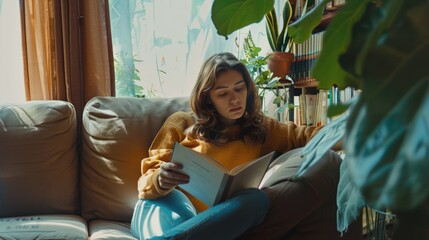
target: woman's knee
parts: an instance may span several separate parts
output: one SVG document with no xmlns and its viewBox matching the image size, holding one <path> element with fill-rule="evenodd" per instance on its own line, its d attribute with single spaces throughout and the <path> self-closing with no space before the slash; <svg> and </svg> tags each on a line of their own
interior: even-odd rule
<svg viewBox="0 0 429 240">
<path fill-rule="evenodd" d="M 131 228 L 133 235 L 141 239 L 153 236 L 160 236 L 166 231 L 197 215 L 196 211 L 189 199 L 181 192 L 177 190 L 172 190 L 174 191 L 165 196 L 154 200 L 139 199 L 135 206 L 131 224 Z"/>
</svg>

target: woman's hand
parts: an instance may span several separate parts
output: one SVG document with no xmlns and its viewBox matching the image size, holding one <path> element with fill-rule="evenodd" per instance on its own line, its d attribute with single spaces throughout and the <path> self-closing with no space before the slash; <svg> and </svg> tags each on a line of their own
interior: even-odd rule
<svg viewBox="0 0 429 240">
<path fill-rule="evenodd" d="M 158 176 L 158 183 L 161 188 L 166 188 L 164 189 L 172 188 L 180 184 L 185 184 L 189 182 L 189 176 L 179 171 L 182 169 L 182 165 L 175 163 L 169 162 L 165 162 L 161 165 L 160 169 L 160 173 Z"/>
</svg>

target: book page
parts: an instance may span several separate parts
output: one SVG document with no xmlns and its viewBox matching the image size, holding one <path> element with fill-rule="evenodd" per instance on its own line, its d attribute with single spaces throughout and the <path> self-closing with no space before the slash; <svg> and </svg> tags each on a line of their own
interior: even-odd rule
<svg viewBox="0 0 429 240">
<path fill-rule="evenodd" d="M 210 206 L 214 205 L 219 199 L 223 191 L 224 185 L 226 182 L 227 175 L 225 172 L 224 167 L 210 158 L 204 155 L 186 147 L 176 142 L 170 161 L 182 164 L 183 166 L 182 172 L 186 174 L 190 177 L 190 183 L 178 185 L 183 189 L 207 205 Z"/>
</svg>

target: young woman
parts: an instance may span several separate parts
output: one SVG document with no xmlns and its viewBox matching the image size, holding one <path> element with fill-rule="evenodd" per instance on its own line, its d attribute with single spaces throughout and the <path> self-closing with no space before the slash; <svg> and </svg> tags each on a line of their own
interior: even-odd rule
<svg viewBox="0 0 429 240">
<path fill-rule="evenodd" d="M 149 151 L 150 156 L 142 161 L 142 175 L 138 182 L 139 198 L 134 211 L 131 227 L 134 236 L 143 239 L 280 239 L 286 237 L 301 239 L 338 239 L 340 234 L 336 231 L 336 208 L 335 201 L 340 159 L 333 153 L 329 154 L 309 171 L 302 181 L 283 181 L 263 189 L 248 189 L 238 193 L 233 197 L 210 208 L 180 189 L 180 185 L 189 182 L 189 177 L 179 172 L 182 166 L 168 161 L 175 142 L 208 155 L 220 162 L 229 169 L 273 151 L 282 153 L 292 149 L 304 146 L 317 131 L 314 127 L 297 126 L 292 123 L 284 124 L 261 114 L 257 90 L 245 66 L 232 53 L 220 53 L 212 56 L 204 62 L 191 95 L 190 101 L 192 112 L 177 112 L 169 117 L 155 138 Z"/>
</svg>

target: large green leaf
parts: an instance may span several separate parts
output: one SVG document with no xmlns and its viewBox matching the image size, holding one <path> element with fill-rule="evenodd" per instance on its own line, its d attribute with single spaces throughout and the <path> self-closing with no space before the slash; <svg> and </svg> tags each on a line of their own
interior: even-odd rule
<svg viewBox="0 0 429 240">
<path fill-rule="evenodd" d="M 288 40 L 289 42 L 288 34 L 288 30 L 289 24 L 293 14 L 292 7 L 289 1 L 287 1 L 283 9 L 282 13 L 282 17 L 283 21 L 282 26 L 277 42 L 277 50 L 275 51 L 281 51 L 283 52 L 287 50 Z"/>
<path fill-rule="evenodd" d="M 253 23 L 257 23 L 261 21 L 266 13 L 273 9 L 274 4 L 274 0 L 214 0 L 211 11 L 212 13 L 212 20 L 216 28 L 219 35 L 227 37 L 230 34 L 239 29 L 249 25 Z"/>
<path fill-rule="evenodd" d="M 296 178 L 302 177 L 303 174 L 314 165 L 338 142 L 342 139 L 345 134 L 346 121 L 348 116 L 346 113 L 323 127 L 305 146 L 302 151 L 303 161 L 298 170 L 296 174 Z"/>
<path fill-rule="evenodd" d="M 426 172 L 429 166 L 429 72 L 426 65 L 429 54 L 429 29 L 426 25 L 429 21 L 429 2 L 422 0 L 411 0 L 395 1 L 384 1 L 382 6 L 378 9 L 368 8 L 365 16 L 366 21 L 360 21 L 356 26 L 350 47 L 342 62 L 343 66 L 356 74 L 362 82 L 363 91 L 357 105 L 353 109 L 347 124 L 345 144 L 346 151 L 350 157 L 350 175 L 361 191 L 367 203 L 376 208 L 382 209 L 387 207 L 396 210 L 408 210 L 417 206 L 429 196 L 429 176 Z M 366 36 L 367 42 L 362 45 L 362 36 Z"/>
<path fill-rule="evenodd" d="M 288 32 L 289 36 L 294 39 L 294 42 L 298 43 L 302 43 L 306 40 L 309 39 L 313 31 L 320 23 L 326 5 L 330 0 L 321 1 L 313 8 L 303 16 L 296 21 L 294 23 L 290 24 Z"/>
<path fill-rule="evenodd" d="M 350 224 L 361 216 L 363 207 L 365 206 L 365 202 L 360 192 L 358 187 L 354 184 L 349 173 L 349 168 L 350 160 L 348 159 L 348 155 L 345 155 L 344 159 L 340 167 L 340 177 L 338 185 L 337 196 L 336 200 L 337 204 L 337 230 L 342 233 L 346 231 Z"/>
<path fill-rule="evenodd" d="M 349 173 L 361 191 L 366 201 L 369 205 L 379 209 L 390 208 L 396 210 L 409 210 L 419 205 L 429 195 L 429 176 L 426 171 L 429 167 L 429 110 L 429 77 L 426 77 L 410 91 L 368 135 L 364 133 L 371 124 L 372 117 L 368 117 L 367 105 L 363 104 L 358 110 L 358 114 L 353 126 L 349 130 L 345 142 L 345 148 L 351 161 Z"/>
<path fill-rule="evenodd" d="M 278 30 L 278 26 L 276 13 L 274 7 L 272 10 L 265 14 L 266 31 L 268 40 L 271 48 L 274 51 L 276 51 L 276 46 L 278 38 L 279 33 Z"/>
<path fill-rule="evenodd" d="M 328 27 L 323 40 L 323 47 L 320 55 L 315 64 L 313 71 L 313 75 L 319 82 L 319 89 L 330 89 L 335 84 L 342 89 L 348 86 L 353 85 L 351 81 L 352 77 L 347 77 L 346 72 L 340 65 L 338 60 L 340 55 L 346 52 L 346 51 L 351 39 L 352 28 L 355 23 L 360 20 L 368 3 L 372 2 L 372 0 L 356 0 L 354 1 L 350 0 L 339 10 Z"/>
</svg>

